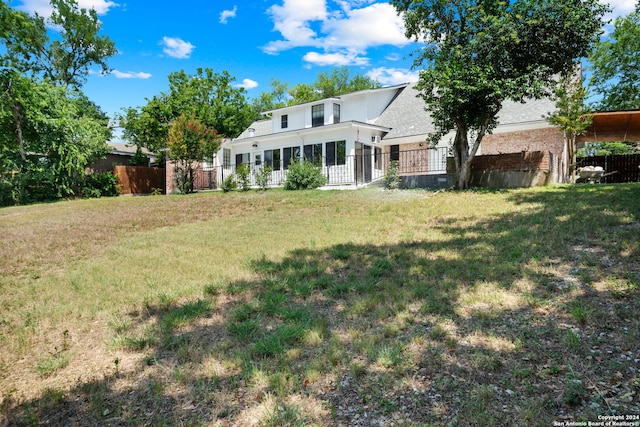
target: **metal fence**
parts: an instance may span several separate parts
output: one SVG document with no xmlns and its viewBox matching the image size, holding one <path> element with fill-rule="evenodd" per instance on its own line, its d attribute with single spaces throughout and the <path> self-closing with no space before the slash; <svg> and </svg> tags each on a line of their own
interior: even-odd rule
<svg viewBox="0 0 640 427">
<path fill-rule="evenodd" d="M 329 163 L 325 157 L 316 157 L 315 161 L 320 168 L 322 173 L 327 179 L 327 185 L 364 185 L 382 179 L 389 169 L 392 161 L 396 161 L 398 175 L 405 176 L 435 174 L 446 174 L 448 148 L 422 149 L 401 151 L 396 153 L 382 152 L 375 150 L 367 154 L 346 156 L 342 159 L 332 159 Z M 236 164 L 197 170 L 193 189 L 199 190 L 219 188 L 221 183 L 228 177 L 236 173 Z M 287 178 L 288 169 L 284 169 L 284 163 L 280 162 L 269 175 L 268 186 L 282 186 Z M 256 176 L 266 164 L 262 163 L 249 165 L 250 169 L 249 180 L 251 186 L 257 186 Z"/>
</svg>

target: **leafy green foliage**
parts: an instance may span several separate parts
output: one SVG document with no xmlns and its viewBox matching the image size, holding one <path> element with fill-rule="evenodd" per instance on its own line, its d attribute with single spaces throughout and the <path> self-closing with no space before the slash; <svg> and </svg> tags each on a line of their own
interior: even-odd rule
<svg viewBox="0 0 640 427">
<path fill-rule="evenodd" d="M 640 148 L 635 143 L 619 142 L 586 142 L 584 148 L 577 150 L 577 157 L 598 156 L 618 155 L 635 154 L 640 153 Z"/>
<path fill-rule="evenodd" d="M 398 161 L 394 160 L 390 162 L 389 167 L 385 173 L 383 180 L 383 184 L 385 188 L 390 189 L 398 189 L 401 182 L 401 178 L 398 173 Z"/>
<path fill-rule="evenodd" d="M 592 121 L 592 115 L 589 114 L 585 105 L 586 89 L 583 87 L 582 80 L 570 75 L 564 75 L 557 86 L 555 95 L 556 99 L 556 111 L 548 115 L 547 119 L 550 123 L 559 127 L 564 132 L 564 141 L 565 147 L 568 153 L 568 158 L 563 160 L 563 170 L 564 180 L 567 181 L 572 171 L 575 171 L 576 157 L 576 140 L 578 136 L 585 134 Z"/>
<path fill-rule="evenodd" d="M 153 151 L 157 151 L 167 146 L 169 128 L 175 119 L 183 115 L 196 118 L 205 125 L 216 130 L 221 137 L 237 137 L 251 122 L 255 116 L 253 110 L 246 100 L 244 89 L 233 87 L 234 78 L 227 72 L 215 73 L 209 68 L 198 68 L 195 74 L 188 74 L 184 71 L 174 72 L 169 75 L 169 90 L 151 98 L 144 107 L 125 109 L 119 120 L 120 124 L 124 129 L 124 138 L 148 148 Z"/>
<path fill-rule="evenodd" d="M 273 167 L 263 166 L 255 175 L 256 184 L 264 191 L 268 188 L 271 180 L 271 175 L 273 171 Z"/>
<path fill-rule="evenodd" d="M 593 76 L 590 83 L 595 93 L 603 97 L 593 108 L 602 111 L 640 109 L 640 69 L 638 65 L 640 61 L 640 11 L 636 9 L 634 13 L 617 18 L 614 24 L 614 31 L 608 38 L 598 42 L 589 56 L 592 67 Z"/>
<path fill-rule="evenodd" d="M 294 161 L 289 166 L 288 173 L 284 185 L 284 189 L 289 190 L 314 189 L 326 184 L 327 180 L 325 176 L 322 173 L 321 168 L 314 166 L 311 162 L 307 161 L 302 162 Z"/>
<path fill-rule="evenodd" d="M 88 197 L 118 196 L 119 192 L 117 181 L 117 177 L 114 173 L 109 171 L 110 172 L 97 173 L 93 173 L 86 175 L 82 191 L 82 197 Z"/>
<path fill-rule="evenodd" d="M 142 152 L 142 148 L 139 144 L 136 149 L 136 152 L 132 158 L 130 159 L 129 164 L 132 166 L 148 166 L 149 164 L 149 157 L 145 154 Z"/>
<path fill-rule="evenodd" d="M 238 166 L 235 173 L 236 177 L 236 181 L 239 188 L 243 191 L 248 191 L 251 185 L 250 180 L 250 172 L 251 174 L 250 168 L 248 164 L 243 163 Z"/>
<path fill-rule="evenodd" d="M 235 179 L 235 175 L 231 174 L 224 179 L 221 185 L 222 190 L 226 193 L 227 192 L 231 191 L 237 188 L 237 183 Z"/>
<path fill-rule="evenodd" d="M 176 164 L 176 183 L 179 189 L 183 193 L 189 193 L 193 191 L 193 181 L 195 177 L 196 162 L 200 162 L 217 151 L 221 142 L 216 130 L 209 127 L 196 118 L 180 115 L 172 124 L 169 130 L 167 144 L 170 151 L 170 155 Z"/>
<path fill-rule="evenodd" d="M 458 175 L 456 188 L 467 188 L 470 175 L 470 164 L 478 149 L 484 136 L 497 126 L 497 116 L 505 100 L 522 102 L 528 98 L 540 98 L 547 95 L 557 74 L 571 72 L 575 59 L 586 55 L 592 43 L 598 40 L 603 16 L 608 9 L 596 0 L 576 2 L 572 0 L 546 1 L 531 0 L 478 2 L 471 0 L 462 0 L 458 2 L 398 0 L 391 0 L 391 4 L 402 14 L 406 27 L 406 35 L 426 42 L 417 55 L 415 65 L 426 68 L 420 74 L 419 88 L 430 112 L 437 130 L 432 136 L 432 143 L 438 143 L 449 131 L 455 131 L 453 149 Z"/>
</svg>

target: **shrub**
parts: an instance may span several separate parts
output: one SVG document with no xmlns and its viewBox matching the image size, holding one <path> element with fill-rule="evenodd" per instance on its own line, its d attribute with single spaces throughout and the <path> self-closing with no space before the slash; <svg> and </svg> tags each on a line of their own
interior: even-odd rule
<svg viewBox="0 0 640 427">
<path fill-rule="evenodd" d="M 149 164 L 149 157 L 145 154 L 143 153 L 140 145 L 138 145 L 136 149 L 136 152 L 132 158 L 130 159 L 129 164 L 132 166 L 148 166 Z"/>
<path fill-rule="evenodd" d="M 96 198 L 104 196 L 117 196 L 119 192 L 117 184 L 117 178 L 115 174 L 111 172 L 105 172 L 103 173 L 93 173 L 85 176 L 84 184 L 82 190 L 82 197 L 87 198 Z"/>
<path fill-rule="evenodd" d="M 273 167 L 263 166 L 256 174 L 256 182 L 259 187 L 264 191 L 267 189 L 271 180 L 271 174 L 273 171 Z"/>
<path fill-rule="evenodd" d="M 398 161 L 394 160 L 390 162 L 389 167 L 384 176 L 383 181 L 384 187 L 388 189 L 396 189 L 400 187 L 401 179 L 398 173 Z"/>
<path fill-rule="evenodd" d="M 250 166 L 244 163 L 237 167 L 236 171 L 237 183 L 242 191 L 246 191 L 250 189 Z"/>
<path fill-rule="evenodd" d="M 228 192 L 233 190 L 237 188 L 237 184 L 235 180 L 235 175 L 231 174 L 224 179 L 221 185 L 221 190 L 222 188 L 223 192 Z"/>
<path fill-rule="evenodd" d="M 293 161 L 290 165 L 288 170 L 287 177 L 284 184 L 284 188 L 287 190 L 314 189 L 326 184 L 327 180 L 325 176 L 323 176 L 320 168 L 307 161 L 303 162 Z"/>
</svg>

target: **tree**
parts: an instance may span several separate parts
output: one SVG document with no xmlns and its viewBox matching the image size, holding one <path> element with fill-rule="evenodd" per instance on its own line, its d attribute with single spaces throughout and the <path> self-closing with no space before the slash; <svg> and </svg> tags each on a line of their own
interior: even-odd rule
<svg viewBox="0 0 640 427">
<path fill-rule="evenodd" d="M 376 88 L 381 86 L 379 83 L 364 75 L 359 75 L 351 76 L 347 67 L 333 68 L 330 74 L 326 72 L 320 72 L 315 83 L 311 84 L 300 84 L 294 87 L 289 93 L 291 97 L 289 105 L 299 104 L 327 98 L 361 90 Z"/>
<path fill-rule="evenodd" d="M 218 150 L 221 142 L 216 130 L 209 127 L 199 120 L 193 117 L 189 117 L 183 114 L 178 117 L 171 125 L 168 132 L 168 136 L 167 145 L 170 151 L 170 155 L 176 164 L 176 182 L 178 187 L 182 193 L 191 193 L 193 189 L 195 167 L 195 163 L 203 160 Z"/>
<path fill-rule="evenodd" d="M 598 42 L 589 56 L 589 60 L 592 65 L 592 74 L 591 85 L 595 93 L 603 97 L 594 107 L 600 111 L 640 109 L 640 50 L 640 9 L 627 16 L 617 18 L 614 24 L 614 30 L 608 39 Z"/>
<path fill-rule="evenodd" d="M 586 133 L 587 129 L 592 123 L 592 116 L 586 108 L 585 103 L 587 92 L 583 85 L 583 81 L 581 77 L 577 77 L 573 75 L 564 75 L 557 86 L 555 94 L 556 100 L 556 111 L 548 115 L 547 120 L 552 124 L 556 125 L 563 131 L 564 139 L 564 144 L 562 162 L 562 169 L 563 181 L 567 182 L 572 174 L 575 173 L 576 157 L 576 141 L 577 137 Z"/>
<path fill-rule="evenodd" d="M 106 115 L 78 90 L 91 66 L 98 65 L 107 72 L 106 60 L 116 52 L 113 42 L 106 37 L 97 35 L 101 27 L 94 10 L 79 9 L 75 0 L 52 0 L 53 12 L 49 22 L 58 31 L 53 40 L 48 35 L 45 19 L 12 9 L 7 2 L 0 2 L 0 166 L 25 182 L 49 182 L 55 187 L 42 193 L 47 197 L 61 197 L 77 194 L 84 177 L 84 169 L 95 157 L 104 155 L 108 148 L 105 141 L 111 136 Z M 29 152 L 42 156 L 37 162 L 28 156 Z"/>
<path fill-rule="evenodd" d="M 598 38 L 604 13 L 609 9 L 597 0 L 516 0 L 512 1 L 482 0 L 392 0 L 391 3 L 403 17 L 407 36 L 425 42 L 423 47 L 417 54 L 414 66 L 424 67 L 417 85 L 431 115 L 437 130 L 429 139 L 435 144 L 451 131 L 455 132 L 452 145 L 457 171 L 456 189 L 465 189 L 469 183 L 471 162 L 476 154 L 484 136 L 496 127 L 498 114 L 505 100 L 523 102 L 527 99 L 548 96 L 557 75 L 571 71 L 576 58 L 585 56 L 589 48 Z"/>
<path fill-rule="evenodd" d="M 170 73 L 169 78 L 169 91 L 153 97 L 142 107 L 125 109 L 119 120 L 120 124 L 124 129 L 124 137 L 155 152 L 167 146 L 170 125 L 183 114 L 197 119 L 207 126 L 216 130 L 221 137 L 235 138 L 255 119 L 255 112 L 245 98 L 245 90 L 241 88 L 234 88 L 232 84 L 234 80 L 227 71 L 215 73 L 210 69 L 198 68 L 195 75 L 188 74 L 183 71 Z"/>
</svg>

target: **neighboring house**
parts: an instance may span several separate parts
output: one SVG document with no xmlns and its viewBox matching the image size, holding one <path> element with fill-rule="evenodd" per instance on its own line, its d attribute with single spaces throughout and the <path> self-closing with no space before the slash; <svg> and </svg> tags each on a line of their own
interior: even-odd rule
<svg viewBox="0 0 640 427">
<path fill-rule="evenodd" d="M 360 91 L 308 103 L 286 107 L 265 112 L 269 119 L 255 122 L 237 138 L 223 143 L 217 157 L 215 166 L 223 179 L 233 173 L 239 164 L 248 164 L 254 172 L 263 166 L 273 167 L 271 185 L 278 185 L 285 179 L 289 164 L 300 159 L 309 160 L 321 168 L 330 185 L 342 184 L 359 185 L 381 179 L 392 160 L 398 161 L 401 175 L 418 175 L 435 178 L 446 174 L 448 147 L 454 133 L 444 136 L 436 148 L 430 149 L 425 139 L 436 130 L 429 115 L 425 110 L 425 103 L 410 83 L 393 86 Z M 549 125 L 544 116 L 555 108 L 551 100 L 539 100 L 523 104 L 506 102 L 500 114 L 500 124 L 491 135 L 487 135 L 478 154 L 545 150 L 561 156 L 562 135 L 556 128 Z"/>
<path fill-rule="evenodd" d="M 112 149 L 111 153 L 106 154 L 105 158 L 97 160 L 90 166 L 90 169 L 96 172 L 100 172 L 113 171 L 115 166 L 128 166 L 131 159 L 135 154 L 137 149 L 137 145 L 108 141 L 107 143 Z M 142 152 L 149 158 L 149 166 L 156 164 L 157 160 L 157 156 L 146 148 L 142 148 Z"/>
</svg>

